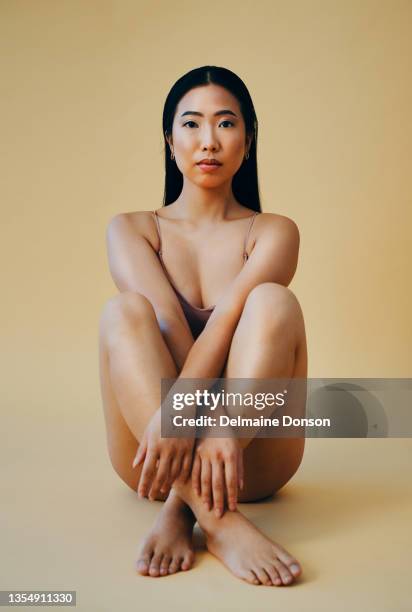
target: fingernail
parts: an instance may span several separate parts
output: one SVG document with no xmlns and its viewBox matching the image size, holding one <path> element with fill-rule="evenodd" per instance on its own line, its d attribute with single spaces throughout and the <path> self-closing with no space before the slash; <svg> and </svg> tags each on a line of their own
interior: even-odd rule
<svg viewBox="0 0 412 612">
<path fill-rule="evenodd" d="M 133 462 L 132 467 L 132 468 L 136 468 L 135 467 L 137 463 L 137 458 L 136 456 Z"/>
</svg>

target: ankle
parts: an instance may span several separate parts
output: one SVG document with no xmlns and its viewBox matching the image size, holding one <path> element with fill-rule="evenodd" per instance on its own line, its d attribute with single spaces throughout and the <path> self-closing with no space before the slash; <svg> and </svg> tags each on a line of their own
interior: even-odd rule
<svg viewBox="0 0 412 612">
<path fill-rule="evenodd" d="M 172 511 L 180 512 L 186 514 L 188 518 L 192 519 L 194 523 L 196 519 L 190 507 L 178 494 L 174 487 L 172 487 L 168 496 L 167 501 L 168 508 Z"/>
</svg>

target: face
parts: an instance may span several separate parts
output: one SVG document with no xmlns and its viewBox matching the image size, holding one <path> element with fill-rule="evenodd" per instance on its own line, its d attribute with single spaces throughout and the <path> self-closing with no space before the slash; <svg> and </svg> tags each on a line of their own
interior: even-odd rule
<svg viewBox="0 0 412 612">
<path fill-rule="evenodd" d="M 176 163 L 184 177 L 200 186 L 207 187 L 216 187 L 230 180 L 240 167 L 249 148 L 250 138 L 246 137 L 245 123 L 237 99 L 223 87 L 213 84 L 204 86 L 196 87 L 185 94 L 178 104 L 173 123 L 172 138 L 167 140 L 174 154 Z M 221 164 L 217 166 L 203 166 L 198 163 L 205 158 L 218 160 Z"/>
</svg>

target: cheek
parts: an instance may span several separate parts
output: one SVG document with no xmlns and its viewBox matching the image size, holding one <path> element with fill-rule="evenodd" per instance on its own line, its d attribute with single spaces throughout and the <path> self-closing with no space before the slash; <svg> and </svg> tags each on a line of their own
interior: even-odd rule
<svg viewBox="0 0 412 612">
<path fill-rule="evenodd" d="M 235 154 L 242 155 L 245 147 L 245 138 L 241 134 L 237 134 L 239 135 L 233 136 L 229 139 L 228 138 L 227 147 L 230 152 L 235 155 Z"/>
</svg>

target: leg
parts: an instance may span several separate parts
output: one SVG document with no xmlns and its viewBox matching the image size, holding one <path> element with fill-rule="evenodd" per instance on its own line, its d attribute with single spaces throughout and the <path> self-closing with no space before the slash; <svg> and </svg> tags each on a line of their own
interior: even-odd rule
<svg viewBox="0 0 412 612">
<path fill-rule="evenodd" d="M 206 537 L 206 544 L 209 551 L 226 565 L 235 576 L 253 584 L 277 585 L 277 586 L 290 584 L 301 572 L 298 562 L 284 549 L 280 545 L 273 542 L 255 527 L 239 510 L 226 512 L 221 518 L 217 518 L 212 509 L 208 510 L 200 497 L 193 491 L 190 481 L 184 484 L 175 482 L 170 495 L 175 495 L 186 502 L 191 509 Z"/>
<path fill-rule="evenodd" d="M 248 297 L 241 318 L 234 334 L 224 374 L 228 378 L 306 378 L 307 358 L 303 317 L 296 299 L 291 291 L 275 283 L 264 283 L 255 288 Z M 269 539 L 257 529 L 239 512 L 227 512 L 219 519 L 210 511 L 206 510 L 201 499 L 186 485 L 174 485 L 174 492 L 188 503 L 206 534 L 208 548 L 216 556 L 237 576 L 251 583 L 271 585 L 290 584 L 302 572 L 299 563 L 283 548 Z M 240 501 L 255 501 L 272 494 L 286 483 L 296 471 L 302 459 L 304 439 L 255 439 L 244 450 L 245 486 L 239 497 Z"/>
<path fill-rule="evenodd" d="M 275 283 L 263 283 L 255 288 L 249 295 L 240 320 L 234 335 L 223 375 L 224 378 L 254 378 L 258 379 L 271 378 L 292 378 L 307 379 L 307 351 L 304 321 L 300 306 L 295 296 L 289 289 Z M 305 438 L 254 438 L 244 450 L 245 485 L 239 499 L 243 502 L 254 501 L 272 495 L 286 484 L 297 470 L 302 460 L 305 442 Z"/>
<path fill-rule="evenodd" d="M 138 448 L 138 441 L 151 416 L 160 404 L 159 379 L 177 376 L 176 366 L 163 338 L 152 306 L 148 300 L 140 294 L 126 292 L 117 295 L 106 304 L 101 316 L 99 334 L 99 354 L 100 380 L 109 454 L 113 467 L 122 480 L 136 492 L 142 466 L 132 469 L 132 463 Z M 193 560 L 192 534 L 194 518 L 189 508 L 178 498 L 169 496 L 153 529 L 143 543 L 141 548 L 139 569 L 141 573 L 155 575 L 171 573 L 180 569 L 189 569 Z M 166 499 L 163 495 L 157 499 Z"/>
<path fill-rule="evenodd" d="M 99 357 L 101 392 L 103 402 L 109 457 L 117 474 L 135 491 L 140 476 L 141 466 L 133 470 L 132 463 L 138 447 L 138 442 L 150 418 L 160 404 L 160 378 L 165 377 L 173 377 L 177 375 L 176 367 L 160 331 L 155 313 L 149 301 L 142 295 L 130 292 L 117 294 L 107 302 L 101 316 L 99 332 Z"/>
</svg>

